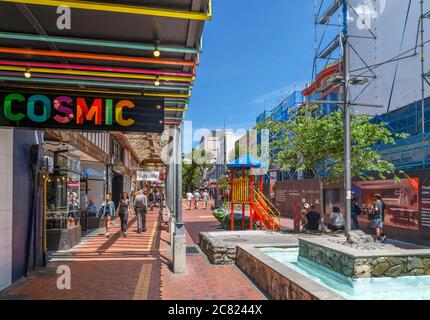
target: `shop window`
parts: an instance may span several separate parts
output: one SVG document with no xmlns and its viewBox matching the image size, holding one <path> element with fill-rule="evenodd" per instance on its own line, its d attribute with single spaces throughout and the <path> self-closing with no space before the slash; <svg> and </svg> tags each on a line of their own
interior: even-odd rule
<svg viewBox="0 0 430 320">
<path fill-rule="evenodd" d="M 68 217 L 73 216 L 78 219 L 80 216 L 80 161 L 69 159 L 61 155 L 56 155 L 54 164 L 55 168 L 54 174 L 50 175 L 47 181 L 46 211 L 47 215 L 47 219 L 46 226 L 48 230 L 57 229 L 68 229 Z"/>
</svg>

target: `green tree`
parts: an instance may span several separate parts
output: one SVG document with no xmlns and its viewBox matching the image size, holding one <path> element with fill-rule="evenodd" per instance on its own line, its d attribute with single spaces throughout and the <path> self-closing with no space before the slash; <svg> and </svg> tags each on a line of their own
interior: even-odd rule
<svg viewBox="0 0 430 320">
<path fill-rule="evenodd" d="M 225 176 L 224 176 L 219 180 L 218 185 L 220 190 L 224 191 L 230 188 L 230 182 L 229 177 Z"/>
<path fill-rule="evenodd" d="M 342 112 L 334 112 L 327 116 L 323 116 L 315 114 L 309 115 L 310 110 L 303 110 L 296 116 L 285 122 L 270 121 L 269 123 L 258 125 L 259 129 L 265 128 L 270 129 L 272 135 L 278 137 L 272 141 L 270 146 L 272 153 L 276 155 L 272 161 L 275 165 L 280 165 L 283 170 L 299 170 L 310 173 L 315 178 L 319 178 L 325 175 L 331 180 L 339 180 L 343 178 L 344 172 L 344 151 L 343 128 L 343 117 Z M 385 179 L 387 174 L 396 174 L 394 164 L 384 160 L 374 147 L 380 144 L 396 144 L 396 138 L 406 138 L 407 134 L 392 134 L 385 123 L 370 123 L 370 116 L 364 115 L 353 115 L 351 131 L 352 141 L 352 172 L 354 176 L 364 180 L 371 180 L 374 173 L 378 174 L 381 179 Z"/>
<path fill-rule="evenodd" d="M 213 154 L 209 152 L 205 152 L 204 150 L 197 149 L 193 149 L 192 152 L 184 155 L 184 159 L 182 167 L 182 172 L 183 192 L 192 191 L 197 189 L 202 182 L 203 174 L 204 170 L 210 170 L 212 166 Z"/>
</svg>

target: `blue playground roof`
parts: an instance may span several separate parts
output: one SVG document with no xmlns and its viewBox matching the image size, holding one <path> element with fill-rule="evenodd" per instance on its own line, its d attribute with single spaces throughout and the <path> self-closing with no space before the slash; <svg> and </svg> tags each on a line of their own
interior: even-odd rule
<svg viewBox="0 0 430 320">
<path fill-rule="evenodd" d="M 249 154 L 237 159 L 232 162 L 227 164 L 228 169 L 240 169 L 245 168 L 245 169 L 253 167 L 254 168 L 258 168 L 265 167 L 265 164 L 261 162 L 262 161 L 256 159 L 253 156 L 249 155 Z"/>
</svg>

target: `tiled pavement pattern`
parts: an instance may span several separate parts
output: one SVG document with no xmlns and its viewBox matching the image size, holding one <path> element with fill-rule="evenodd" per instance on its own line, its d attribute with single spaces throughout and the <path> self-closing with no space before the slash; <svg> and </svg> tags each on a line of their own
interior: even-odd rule
<svg viewBox="0 0 430 320">
<path fill-rule="evenodd" d="M 116 226 L 112 228 L 113 236 L 109 239 L 105 238 L 101 229 L 88 235 L 80 245 L 69 251 L 55 254 L 47 268 L 42 268 L 29 278 L 19 282 L 0 294 L 0 299 L 58 299 L 91 300 L 95 299 L 110 300 L 160 300 L 203 300 L 244 299 L 249 300 L 264 299 L 264 297 L 242 273 L 234 266 L 212 266 L 202 254 L 187 257 L 188 274 L 184 275 L 175 275 L 170 271 L 171 259 L 168 255 L 169 233 L 160 230 L 160 218 L 157 207 L 153 212 L 148 212 L 147 223 L 148 232 L 141 234 L 136 233 L 136 221 L 134 217 L 130 219 L 128 236 L 124 239 L 119 236 L 119 220 L 115 221 Z M 209 210 L 195 210 L 189 211 L 184 208 L 184 217 L 188 244 L 195 245 L 198 241 L 198 232 L 216 230 L 218 225 Z M 58 276 L 56 270 L 59 265 L 68 265 L 71 270 L 71 290 L 58 290 L 56 284 Z"/>
</svg>

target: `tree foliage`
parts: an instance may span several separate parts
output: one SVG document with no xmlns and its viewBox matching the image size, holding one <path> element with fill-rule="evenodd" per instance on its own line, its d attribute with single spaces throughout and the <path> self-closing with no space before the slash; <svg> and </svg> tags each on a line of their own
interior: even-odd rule
<svg viewBox="0 0 430 320">
<path fill-rule="evenodd" d="M 212 166 L 213 154 L 199 149 L 193 149 L 191 153 L 184 155 L 184 159 L 182 167 L 182 174 L 183 190 L 184 192 L 196 190 L 200 185 L 203 179 L 203 174 L 205 170 L 209 170 Z"/>
<path fill-rule="evenodd" d="M 229 177 L 225 176 L 224 176 L 219 180 L 218 185 L 220 190 L 224 191 L 230 188 L 230 182 Z"/>
<path fill-rule="evenodd" d="M 310 173 L 315 179 L 324 176 L 334 180 L 340 180 L 344 175 L 344 146 L 343 115 L 340 111 L 332 113 L 326 116 L 316 115 L 309 116 L 309 110 L 304 110 L 286 122 L 278 122 L 272 121 L 259 125 L 259 129 L 265 128 L 270 129 L 272 136 L 277 138 L 272 139 L 270 146 L 272 153 L 277 155 L 271 161 L 276 165 L 280 165 L 283 170 L 300 170 Z M 352 146 L 352 160 L 351 164 L 353 176 L 366 180 L 372 180 L 372 174 L 378 174 L 381 179 L 385 179 L 388 174 L 396 174 L 394 164 L 384 160 L 374 147 L 378 145 L 396 144 L 396 138 L 407 138 L 406 134 L 392 134 L 385 123 L 370 123 L 370 116 L 364 115 L 353 115 L 352 120 L 351 132 Z"/>
</svg>

